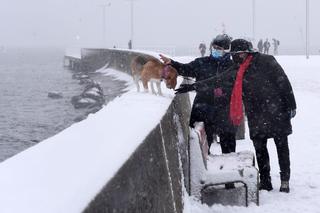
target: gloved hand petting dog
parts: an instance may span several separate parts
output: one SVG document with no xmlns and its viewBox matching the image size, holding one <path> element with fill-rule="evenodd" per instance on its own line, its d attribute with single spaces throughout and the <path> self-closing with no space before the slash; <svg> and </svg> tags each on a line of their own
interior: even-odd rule
<svg viewBox="0 0 320 213">
<path fill-rule="evenodd" d="M 196 88 L 195 89 L 195 84 L 181 84 L 179 88 L 175 89 L 175 94 L 179 94 L 184 93 L 195 90 Z"/>
</svg>

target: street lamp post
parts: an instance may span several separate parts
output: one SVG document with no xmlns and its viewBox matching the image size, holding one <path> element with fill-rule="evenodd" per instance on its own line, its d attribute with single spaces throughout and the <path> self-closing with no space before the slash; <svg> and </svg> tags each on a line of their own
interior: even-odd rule
<svg viewBox="0 0 320 213">
<path fill-rule="evenodd" d="M 309 59 L 309 0 L 306 0 L 306 58 Z"/>
<path fill-rule="evenodd" d="M 130 45 L 132 49 L 134 42 L 133 42 L 134 40 L 134 1 L 137 1 L 135 0 L 127 0 L 125 1 L 130 1 L 130 41 L 131 45 Z"/>
<path fill-rule="evenodd" d="M 131 40 L 131 44 L 133 47 L 133 31 L 134 25 L 133 27 L 134 19 L 133 21 L 134 14 L 133 16 L 134 9 L 133 11 L 134 7 L 133 4 L 133 0 L 131 0 L 130 3 L 131 18 L 131 37 L 130 35 Z"/>
</svg>

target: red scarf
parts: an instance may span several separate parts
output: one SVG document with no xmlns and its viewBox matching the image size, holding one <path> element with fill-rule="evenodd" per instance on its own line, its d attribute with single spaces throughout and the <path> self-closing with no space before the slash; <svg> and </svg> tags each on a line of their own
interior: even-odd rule
<svg viewBox="0 0 320 213">
<path fill-rule="evenodd" d="M 251 61 L 253 57 L 252 55 L 249 55 L 240 66 L 238 71 L 237 74 L 235 83 L 232 92 L 230 104 L 230 118 L 232 123 L 237 126 L 240 125 L 241 122 L 243 118 L 243 114 L 242 95 L 242 87 L 243 77 L 245 72 L 250 64 Z"/>
</svg>

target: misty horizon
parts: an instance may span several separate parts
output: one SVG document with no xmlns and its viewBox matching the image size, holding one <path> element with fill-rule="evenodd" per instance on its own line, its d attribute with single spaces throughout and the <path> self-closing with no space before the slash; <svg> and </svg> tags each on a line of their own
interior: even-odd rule
<svg viewBox="0 0 320 213">
<path fill-rule="evenodd" d="M 279 50 L 288 49 L 303 51 L 306 43 L 306 16 L 305 1 L 293 0 L 259 0 L 255 0 L 255 17 L 253 30 L 253 15 L 252 4 L 254 0 L 244 0 L 240 2 L 235 0 L 215 1 L 209 0 L 189 1 L 177 0 L 173 1 L 165 0 L 161 1 L 149 0 L 134 0 L 133 20 L 133 48 L 156 47 L 197 48 L 200 42 L 208 44 L 218 34 L 225 32 L 234 38 L 254 38 L 254 46 L 259 39 L 272 41 L 272 37 L 280 40 Z M 115 47 L 127 48 L 128 42 L 131 38 L 131 18 L 130 1 L 126 0 L 109 1 L 93 0 L 44 1 L 38 0 L 23 1 L 19 0 L 4 0 L 0 9 L 0 47 L 20 47 L 106 47 L 110 48 Z M 320 29 L 316 28 L 316 22 L 319 17 L 317 10 L 320 6 L 320 1 L 310 0 L 310 48 L 313 53 L 319 53 L 320 45 Z M 105 21 L 103 19 L 103 5 L 106 5 Z"/>
</svg>

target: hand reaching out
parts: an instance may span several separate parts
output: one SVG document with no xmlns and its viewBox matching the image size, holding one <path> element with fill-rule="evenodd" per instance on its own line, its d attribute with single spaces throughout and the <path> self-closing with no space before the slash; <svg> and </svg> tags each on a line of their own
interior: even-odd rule
<svg viewBox="0 0 320 213">
<path fill-rule="evenodd" d="M 167 57 L 163 56 L 165 55 L 159 54 L 160 58 L 164 63 L 165 64 L 167 65 L 171 64 L 171 59 Z"/>
</svg>

